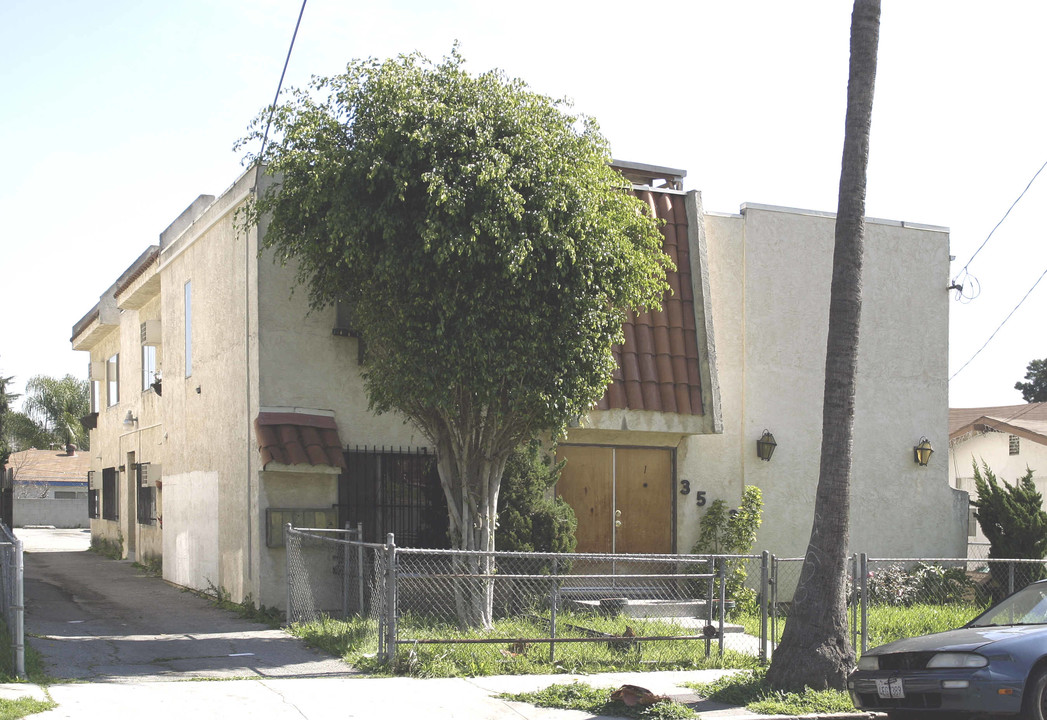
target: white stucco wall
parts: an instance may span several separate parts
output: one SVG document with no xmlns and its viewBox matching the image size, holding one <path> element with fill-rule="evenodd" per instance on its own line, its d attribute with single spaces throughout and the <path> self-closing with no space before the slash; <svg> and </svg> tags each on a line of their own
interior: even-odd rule
<svg viewBox="0 0 1047 720">
<path fill-rule="evenodd" d="M 163 534 L 164 578 L 172 583 L 201 590 L 223 587 L 220 560 L 223 554 L 221 546 L 220 528 L 225 519 L 221 510 L 221 478 L 218 472 L 193 471 L 164 477 L 164 492 L 167 499 Z"/>
<path fill-rule="evenodd" d="M 972 500 L 977 498 L 972 463 L 977 462 L 980 469 L 984 461 L 998 478 L 1012 485 L 1030 468 L 1034 471 L 1033 481 L 1041 495 L 1047 498 L 1047 446 L 1026 438 L 1018 438 L 1018 454 L 1010 455 L 1010 432 L 974 432 L 950 443 L 948 454 L 949 474 L 951 485 L 969 494 Z M 989 542 L 976 521 L 971 524 L 974 534 L 968 536 L 969 542 L 976 544 Z M 987 546 L 982 549 L 971 547 L 971 557 L 983 557 L 988 550 Z"/>
</svg>

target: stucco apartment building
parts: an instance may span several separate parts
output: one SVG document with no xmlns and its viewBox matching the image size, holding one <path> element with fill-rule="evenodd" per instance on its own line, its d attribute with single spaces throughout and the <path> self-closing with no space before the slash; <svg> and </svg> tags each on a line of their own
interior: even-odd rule
<svg viewBox="0 0 1047 720">
<path fill-rule="evenodd" d="M 969 493 L 972 500 L 978 498 L 974 482 L 973 463 L 986 463 L 998 479 L 1012 485 L 1030 469 L 1034 470 L 1033 481 L 1041 495 L 1047 498 L 1047 402 L 1016 405 L 949 409 L 949 482 L 959 490 Z M 968 525 L 969 557 L 987 558 L 988 541 L 974 517 L 974 509 L 971 507 Z"/>
<path fill-rule="evenodd" d="M 92 534 L 121 544 L 125 555 L 146 561 L 161 559 L 165 579 L 193 588 L 221 587 L 233 597 L 279 607 L 285 602 L 282 523 L 316 527 L 362 522 L 369 540 L 394 530 L 401 545 L 446 544 L 430 450 L 419 432 L 394 414 L 375 416 L 366 409 L 359 342 L 338 308 L 309 312 L 304 291 L 292 294 L 294 269 L 274 263 L 269 252 L 258 253 L 260 229 L 239 229 L 235 211 L 268 180 L 249 170 L 219 197 L 200 196 L 122 273 L 72 331 L 73 348 L 89 352 L 95 411 L 92 439 Z M 834 227 L 832 214 L 748 204 L 737 214 L 704 213 L 699 192 L 683 190 L 684 171 L 631 163 L 615 163 L 665 223 L 665 248 L 678 264 L 662 312 L 629 315 L 614 382 L 595 409 L 571 429 L 557 452 L 569 460 L 558 489 L 578 513 L 580 549 L 625 552 L 689 552 L 704 508 L 717 497 L 736 505 L 746 484 L 761 486 L 766 504 L 758 546 L 784 556 L 802 556 L 810 532 L 820 444 L 822 388 Z M 869 219 L 854 450 L 852 547 L 881 556 L 947 556 L 965 551 L 968 495 L 950 487 L 946 462 L 913 463 L 913 448 L 924 436 L 937 447 L 947 444 L 947 325 L 948 232 L 942 228 Z M 757 442 L 768 430 L 778 443 L 769 462 L 757 458 Z"/>
</svg>

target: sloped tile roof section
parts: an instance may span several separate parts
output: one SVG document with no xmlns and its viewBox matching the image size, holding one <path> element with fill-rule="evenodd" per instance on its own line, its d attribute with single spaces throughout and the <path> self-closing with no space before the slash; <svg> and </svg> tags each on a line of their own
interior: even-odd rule
<svg viewBox="0 0 1047 720">
<path fill-rule="evenodd" d="M 663 298 L 661 311 L 629 312 L 624 323 L 625 342 L 612 348 L 617 364 L 612 383 L 596 406 L 596 410 L 625 409 L 696 415 L 703 415 L 700 371 L 685 194 L 637 188 L 635 194 L 647 203 L 656 217 L 663 219 L 663 249 L 672 259 L 677 269 L 666 273 L 670 289 Z"/>
<path fill-rule="evenodd" d="M 968 433 L 990 431 L 1003 432 L 1016 435 L 1043 444 L 1047 444 L 1047 402 L 1039 402 L 1008 406 L 999 406 L 968 408 L 949 408 L 949 428 L 950 440 L 962 440 Z"/>
<path fill-rule="evenodd" d="M 333 417 L 299 412 L 260 412 L 255 421 L 255 429 L 264 468 L 270 464 L 324 466 L 342 468 L 346 467 L 337 425 Z"/>
</svg>

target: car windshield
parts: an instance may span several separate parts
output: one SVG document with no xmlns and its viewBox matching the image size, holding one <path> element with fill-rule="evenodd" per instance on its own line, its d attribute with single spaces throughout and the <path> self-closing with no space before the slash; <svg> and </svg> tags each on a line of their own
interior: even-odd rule
<svg viewBox="0 0 1047 720">
<path fill-rule="evenodd" d="M 1010 596 L 988 610 L 970 623 L 969 627 L 986 627 L 993 626 L 1043 624 L 1047 623 L 1047 584 L 1033 584 Z"/>
</svg>

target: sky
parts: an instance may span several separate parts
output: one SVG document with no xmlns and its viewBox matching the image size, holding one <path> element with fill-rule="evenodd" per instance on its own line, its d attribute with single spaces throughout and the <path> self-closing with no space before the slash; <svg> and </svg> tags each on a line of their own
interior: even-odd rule
<svg viewBox="0 0 1047 720">
<path fill-rule="evenodd" d="M 0 376 L 12 376 L 15 393 L 34 375 L 87 377 L 88 354 L 70 350 L 71 329 L 116 279 L 200 193 L 218 195 L 244 170 L 234 144 L 274 95 L 301 5 L 299 0 L 98 0 L 1 0 L 0 13 L 0 137 L 4 139 L 0 184 Z M 851 6 L 844 0 L 691 0 L 683 4 L 574 0 L 393 0 L 365 3 L 348 0 L 308 0 L 283 87 L 304 87 L 312 75 L 335 75 L 349 60 L 418 51 L 437 60 L 457 42 L 473 73 L 498 67 L 546 95 L 573 100 L 574 110 L 597 118 L 616 158 L 687 170 L 685 188 L 701 190 L 706 211 L 735 212 L 748 202 L 835 212 L 843 136 Z M 866 209 L 872 217 L 949 227 L 954 262 L 941 287 L 963 279 L 964 293 L 951 292 L 949 359 L 951 407 L 1022 404 L 1015 387 L 1030 360 L 1047 357 L 1047 277 L 1034 289 L 988 345 L 961 371 L 1047 270 L 1047 238 L 1039 216 L 1047 204 L 1047 170 L 1036 180 L 969 265 L 971 259 L 1047 159 L 1046 4 L 1039 0 L 883 0 Z"/>
</svg>

